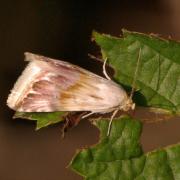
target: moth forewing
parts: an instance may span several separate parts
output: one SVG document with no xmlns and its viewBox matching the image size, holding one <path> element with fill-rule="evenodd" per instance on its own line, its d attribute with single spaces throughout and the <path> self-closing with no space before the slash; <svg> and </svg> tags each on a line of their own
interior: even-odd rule
<svg viewBox="0 0 180 180">
<path fill-rule="evenodd" d="M 18 79 L 16 83 L 14 85 L 13 89 L 11 91 L 10 95 L 8 97 L 7 101 L 7 105 L 11 108 L 15 110 L 14 108 L 18 106 L 19 102 L 21 102 L 24 97 L 24 95 L 28 90 L 29 86 L 35 78 L 36 80 L 37 75 L 40 71 L 40 67 L 39 69 L 38 66 L 37 67 L 33 61 L 32 63 L 28 64 L 28 65 L 25 70 L 24 70 L 22 74 Z"/>
<path fill-rule="evenodd" d="M 132 107 L 132 103 L 127 94 L 121 86 L 110 80 L 106 79 L 72 64 L 62 61 L 49 58 L 42 56 L 37 55 L 30 53 L 25 53 L 26 60 L 30 61 L 28 66 L 25 69 L 15 84 L 8 98 L 7 103 L 9 107 L 17 111 L 24 112 L 42 112 L 65 111 L 89 111 L 93 112 L 102 113 L 113 111 L 116 109 L 127 110 Z"/>
</svg>

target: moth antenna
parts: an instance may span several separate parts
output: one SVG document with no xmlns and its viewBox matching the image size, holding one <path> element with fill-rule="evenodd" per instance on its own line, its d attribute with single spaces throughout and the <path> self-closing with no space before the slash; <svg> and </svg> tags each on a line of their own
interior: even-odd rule
<svg viewBox="0 0 180 180">
<path fill-rule="evenodd" d="M 130 94 L 130 98 L 131 100 L 133 96 L 135 91 L 135 82 L 137 77 L 139 66 L 141 54 L 141 47 L 140 47 L 138 55 L 138 58 L 136 68 L 134 74 L 134 76 L 132 84 L 132 89 Z"/>
<path fill-rule="evenodd" d="M 81 119 L 87 118 L 88 117 L 95 113 L 96 112 L 91 112 L 89 113 L 88 113 L 84 115 L 83 115 Z"/>
<path fill-rule="evenodd" d="M 108 127 L 107 136 L 111 135 L 110 134 L 111 129 L 112 125 L 112 122 L 115 116 L 119 110 L 120 109 L 116 109 L 113 113 L 110 120 Z"/>
<path fill-rule="evenodd" d="M 111 79 L 108 75 L 106 69 L 107 59 L 106 57 L 103 63 L 103 73 L 108 80 L 112 80 Z M 87 55 L 91 58 L 102 62 L 103 60 L 94 56 L 95 55 L 89 54 Z"/>
<path fill-rule="evenodd" d="M 103 73 L 108 80 L 112 80 L 111 79 L 108 75 L 106 69 L 107 57 L 106 57 L 103 64 Z"/>
<path fill-rule="evenodd" d="M 97 57 L 92 54 L 88 53 L 88 56 L 93 59 L 97 61 L 98 61 L 102 62 L 103 60 L 102 59 Z"/>
</svg>

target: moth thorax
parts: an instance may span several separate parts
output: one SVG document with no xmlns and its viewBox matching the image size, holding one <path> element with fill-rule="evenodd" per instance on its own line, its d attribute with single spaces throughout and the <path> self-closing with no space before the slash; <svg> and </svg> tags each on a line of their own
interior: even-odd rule
<svg viewBox="0 0 180 180">
<path fill-rule="evenodd" d="M 125 101 L 124 105 L 123 105 L 119 108 L 124 111 L 134 110 L 135 108 L 135 103 L 131 100 L 133 99 L 129 98 Z"/>
</svg>

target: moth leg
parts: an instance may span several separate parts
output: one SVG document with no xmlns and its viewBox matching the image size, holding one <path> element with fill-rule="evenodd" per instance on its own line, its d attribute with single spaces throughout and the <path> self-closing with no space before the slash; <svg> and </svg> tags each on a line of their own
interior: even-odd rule
<svg viewBox="0 0 180 180">
<path fill-rule="evenodd" d="M 80 113 L 78 112 L 74 112 L 76 113 L 69 113 L 64 117 L 65 119 L 64 124 L 62 128 L 62 138 L 66 137 L 65 136 L 65 134 L 68 130 L 68 129 L 72 128 L 76 126 L 80 123 L 81 120 L 83 115 L 84 115 L 84 112 L 80 112 Z"/>
<path fill-rule="evenodd" d="M 61 130 L 62 134 L 61 137 L 63 140 L 65 136 L 65 132 L 66 132 L 69 125 L 69 120 L 66 116 L 65 118 L 65 121 Z"/>
<path fill-rule="evenodd" d="M 113 113 L 110 120 L 108 127 L 107 136 L 111 135 L 110 134 L 112 123 L 113 120 L 115 116 L 119 110 L 120 109 L 116 109 Z"/>
<path fill-rule="evenodd" d="M 82 116 L 82 119 L 86 118 L 90 116 L 96 112 L 91 112 L 87 114 Z"/>
<path fill-rule="evenodd" d="M 106 67 L 107 59 L 106 57 L 103 64 L 103 73 L 108 80 L 112 80 L 111 79 L 108 75 L 106 71 Z"/>
</svg>

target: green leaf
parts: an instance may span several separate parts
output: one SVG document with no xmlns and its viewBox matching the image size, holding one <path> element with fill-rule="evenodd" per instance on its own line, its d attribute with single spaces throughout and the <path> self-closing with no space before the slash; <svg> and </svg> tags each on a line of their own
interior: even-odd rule
<svg viewBox="0 0 180 180">
<path fill-rule="evenodd" d="M 99 120 L 94 121 L 94 124 L 99 128 L 101 133 L 100 138 L 100 142 L 93 146 L 82 150 L 76 154 L 70 165 L 73 170 L 82 176 L 86 179 L 91 180 L 120 180 L 118 179 L 127 180 L 145 180 L 150 179 L 154 180 L 158 179 L 167 180 L 176 180 L 180 179 L 180 145 L 176 145 L 162 149 L 161 149 L 145 154 L 141 151 L 141 147 L 139 141 L 141 130 L 141 123 L 129 117 L 123 117 L 119 119 L 115 119 L 112 123 L 112 127 L 109 138 L 106 136 L 109 122 L 107 119 Z"/>
<path fill-rule="evenodd" d="M 38 130 L 43 127 L 50 126 L 48 125 L 54 124 L 60 122 L 64 120 L 64 117 L 65 113 L 63 112 L 37 112 L 39 113 L 35 112 L 30 113 L 24 112 L 16 112 L 14 116 L 14 118 L 21 118 L 31 120 L 35 120 L 37 121 L 36 126 L 36 130 Z"/>
<path fill-rule="evenodd" d="M 180 43 L 175 41 L 162 39 L 154 36 L 141 34 L 139 33 L 123 30 L 123 37 L 119 38 L 114 37 L 107 35 L 103 35 L 96 32 L 93 33 L 96 42 L 100 47 L 102 52 L 103 58 L 107 58 L 110 65 L 114 68 L 115 72 L 114 80 L 119 83 L 121 83 L 125 86 L 131 87 L 137 66 L 138 56 L 141 48 L 140 59 L 137 77 L 135 80 L 136 88 L 139 91 L 135 93 L 134 101 L 139 105 L 155 107 L 168 110 L 171 112 L 180 113 Z"/>
</svg>

